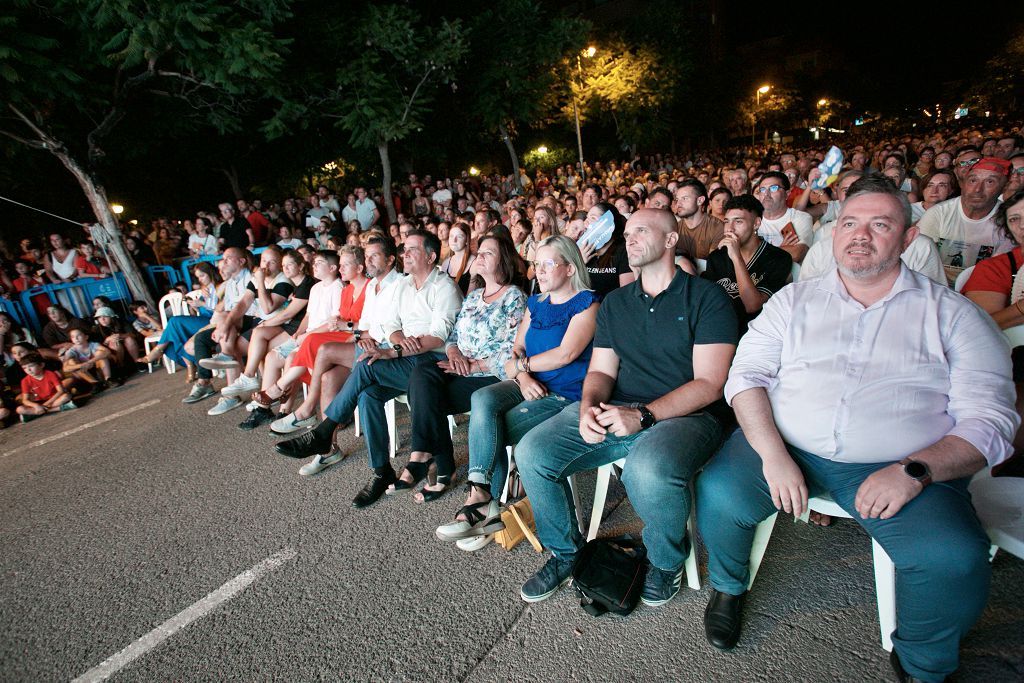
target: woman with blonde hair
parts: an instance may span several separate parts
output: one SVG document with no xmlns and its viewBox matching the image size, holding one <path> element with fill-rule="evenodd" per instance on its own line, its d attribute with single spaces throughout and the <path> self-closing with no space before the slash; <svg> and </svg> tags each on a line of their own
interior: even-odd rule
<svg viewBox="0 0 1024 683">
<path fill-rule="evenodd" d="M 555 234 L 537 244 L 537 261 L 533 264 L 540 292 L 528 298 L 526 312 L 519 326 L 510 357 L 505 364 L 504 373 L 509 379 L 477 390 L 472 394 L 469 431 L 469 493 L 454 522 L 438 527 L 436 534 L 441 540 L 455 540 L 486 535 L 502 528 L 496 497 L 500 494 L 505 477 L 505 447 L 516 444 L 532 428 L 555 415 L 572 402 L 580 400 L 583 381 L 590 358 L 598 307 L 597 295 L 590 289 L 589 277 L 580 252 L 573 240 Z"/>
</svg>

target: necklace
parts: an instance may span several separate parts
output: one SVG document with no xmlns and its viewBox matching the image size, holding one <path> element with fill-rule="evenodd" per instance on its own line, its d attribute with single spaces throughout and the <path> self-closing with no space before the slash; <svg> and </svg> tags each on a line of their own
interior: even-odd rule
<svg viewBox="0 0 1024 683">
<path fill-rule="evenodd" d="M 486 288 L 484 292 L 483 291 L 482 297 L 485 301 L 489 301 L 495 298 L 506 289 L 508 285 L 507 284 L 501 286 L 494 292 L 490 294 L 486 293 Z"/>
</svg>

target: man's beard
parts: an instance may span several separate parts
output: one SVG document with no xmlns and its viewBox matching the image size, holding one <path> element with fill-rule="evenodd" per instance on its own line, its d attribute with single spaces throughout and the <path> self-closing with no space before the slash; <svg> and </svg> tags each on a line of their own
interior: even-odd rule
<svg viewBox="0 0 1024 683">
<path fill-rule="evenodd" d="M 856 279 L 869 279 L 877 276 L 887 271 L 900 261 L 900 254 L 897 253 L 887 259 L 873 264 L 867 264 L 854 268 L 847 267 L 840 261 L 837 262 L 839 272 L 844 275 Z"/>
</svg>

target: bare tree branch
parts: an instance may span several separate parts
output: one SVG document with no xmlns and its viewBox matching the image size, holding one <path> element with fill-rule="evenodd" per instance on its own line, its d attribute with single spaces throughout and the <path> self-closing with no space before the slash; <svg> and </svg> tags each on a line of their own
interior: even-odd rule
<svg viewBox="0 0 1024 683">
<path fill-rule="evenodd" d="M 0 134 L 14 140 L 31 148 L 40 149 L 45 149 L 47 148 L 46 144 L 38 140 L 33 140 L 25 138 L 4 130 L 0 130 Z"/>
</svg>

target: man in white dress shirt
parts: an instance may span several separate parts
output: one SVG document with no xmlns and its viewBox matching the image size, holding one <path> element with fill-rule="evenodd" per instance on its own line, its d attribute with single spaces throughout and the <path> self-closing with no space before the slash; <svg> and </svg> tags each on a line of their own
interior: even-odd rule
<svg viewBox="0 0 1024 683">
<path fill-rule="evenodd" d="M 462 303 L 462 294 L 453 280 L 437 267 L 441 244 L 435 234 L 424 231 L 414 231 L 405 238 L 403 257 L 406 276 L 395 284 L 394 297 L 396 304 L 383 325 L 383 335 L 389 345 L 365 349 L 339 393 L 324 410 L 325 419 L 311 431 L 297 438 L 277 443 L 276 450 L 287 457 L 302 458 L 329 454 L 334 446 L 334 430 L 340 425 L 352 422 L 357 405 L 374 476 L 353 500 L 353 507 L 363 508 L 377 501 L 397 478 L 391 465 L 384 405 L 387 401 L 406 392 L 411 372 L 418 362 L 417 355 L 441 347 L 450 334 Z"/>
<path fill-rule="evenodd" d="M 892 663 L 900 680 L 940 681 L 957 669 L 959 642 L 981 613 L 987 599 L 989 581 L 988 540 L 975 515 L 966 486 L 972 474 L 1007 458 L 1018 425 L 1006 343 L 990 318 L 964 298 L 901 264 L 900 255 L 916 235 L 906 197 L 880 176 L 866 176 L 851 187 L 832 238 L 838 269 L 818 279 L 790 285 L 770 298 L 741 341 L 724 392 L 741 425 L 705 469 L 697 484 L 698 520 L 709 551 L 709 574 L 714 593 L 704 616 L 708 641 L 722 649 L 732 648 L 739 639 L 742 603 L 749 577 L 748 560 L 755 526 L 778 510 L 801 516 L 809 496 L 827 493 L 886 550 L 896 567 L 898 625 L 893 637 Z"/>
</svg>

